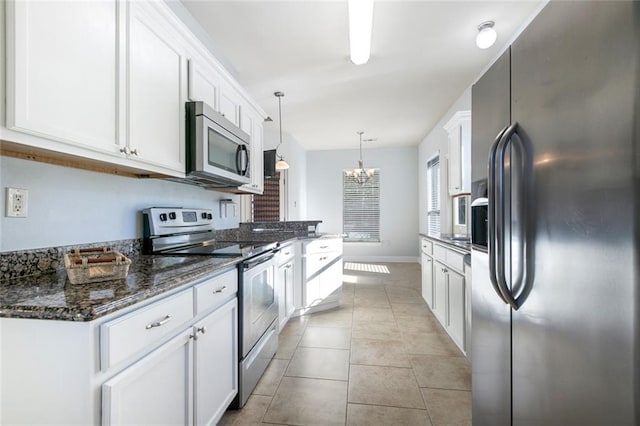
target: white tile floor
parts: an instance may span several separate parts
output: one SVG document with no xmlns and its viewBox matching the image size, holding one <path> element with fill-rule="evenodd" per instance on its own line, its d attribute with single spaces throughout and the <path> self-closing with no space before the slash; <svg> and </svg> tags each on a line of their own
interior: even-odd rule
<svg viewBox="0 0 640 426">
<path fill-rule="evenodd" d="M 471 425 L 471 374 L 470 365 L 433 316 L 420 296 L 420 265 L 411 263 L 368 264 L 362 263 L 345 263 L 343 295 L 341 307 L 329 311 L 292 319 L 280 335 L 278 352 L 243 409 L 228 411 L 219 424 L 225 425 Z"/>
</svg>

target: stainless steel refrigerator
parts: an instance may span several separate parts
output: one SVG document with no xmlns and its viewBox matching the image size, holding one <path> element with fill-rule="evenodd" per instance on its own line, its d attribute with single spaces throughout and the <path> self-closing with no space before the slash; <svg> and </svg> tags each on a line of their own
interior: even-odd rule
<svg viewBox="0 0 640 426">
<path fill-rule="evenodd" d="M 472 88 L 472 211 L 473 235 L 485 237 L 488 243 L 483 247 L 483 238 L 476 238 L 472 248 L 472 358 L 473 424 L 483 425 L 640 425 L 640 2 L 550 2 Z"/>
</svg>

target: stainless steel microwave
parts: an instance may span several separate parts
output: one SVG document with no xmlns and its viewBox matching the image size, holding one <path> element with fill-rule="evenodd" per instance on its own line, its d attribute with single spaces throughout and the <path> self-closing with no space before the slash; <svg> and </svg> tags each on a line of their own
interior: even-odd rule
<svg viewBox="0 0 640 426">
<path fill-rule="evenodd" d="M 250 182 L 250 136 L 230 121 L 203 102 L 186 102 L 186 179 L 191 183 L 210 188 L 238 187 Z"/>
</svg>

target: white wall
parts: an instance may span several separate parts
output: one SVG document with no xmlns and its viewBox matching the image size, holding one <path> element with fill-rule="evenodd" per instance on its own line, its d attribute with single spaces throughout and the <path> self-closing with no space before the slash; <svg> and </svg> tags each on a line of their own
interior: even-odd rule
<svg viewBox="0 0 640 426">
<path fill-rule="evenodd" d="M 345 243 L 344 255 L 347 260 L 378 261 L 413 261 L 417 260 L 418 209 L 417 196 L 418 188 L 417 147 L 365 149 L 363 155 L 366 167 L 380 168 L 380 226 L 381 244 Z M 321 232 L 342 233 L 342 180 L 343 170 L 356 167 L 359 155 L 358 150 L 331 150 L 327 151 L 307 151 L 307 219 L 320 219 L 324 221 L 319 228 Z"/>
<path fill-rule="evenodd" d="M 222 220 L 219 216 L 218 199 L 232 198 L 238 201 L 237 195 L 204 190 L 194 186 L 154 179 L 138 179 L 93 172 L 7 157 L 0 157 L 0 184 L 2 191 L 0 203 L 0 251 L 8 251 L 142 237 L 142 223 L 140 211 L 144 208 L 155 206 L 176 206 L 213 209 L 215 228 L 222 229 L 238 226 L 239 215 Z M 28 218 L 5 218 L 5 187 L 25 188 L 29 191 Z"/>
<path fill-rule="evenodd" d="M 307 212 L 306 181 L 307 173 L 306 166 L 307 162 L 305 149 L 297 140 L 287 133 L 283 131 L 283 143 L 278 149 L 278 154 L 283 155 L 290 167 L 286 172 L 288 197 L 288 201 L 287 220 L 295 221 L 307 219 Z M 264 150 L 275 149 L 279 142 L 279 131 L 277 120 L 273 122 L 264 122 Z"/>
<path fill-rule="evenodd" d="M 418 182 L 419 218 L 419 233 L 427 233 L 427 161 L 433 157 L 436 153 L 440 152 L 441 190 L 440 196 L 441 202 L 441 233 L 452 233 L 452 198 L 448 195 L 447 180 L 447 161 L 443 161 L 448 158 L 448 135 L 442 126 L 458 111 L 467 111 L 471 110 L 471 87 L 468 87 L 449 109 L 431 131 L 418 146 L 419 176 Z"/>
</svg>

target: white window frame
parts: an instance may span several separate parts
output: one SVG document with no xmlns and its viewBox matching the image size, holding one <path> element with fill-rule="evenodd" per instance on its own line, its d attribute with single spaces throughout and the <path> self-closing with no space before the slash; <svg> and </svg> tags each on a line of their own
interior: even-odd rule
<svg viewBox="0 0 640 426">
<path fill-rule="evenodd" d="M 354 178 L 346 175 L 346 170 L 343 171 L 343 183 L 342 187 L 343 191 L 342 201 L 343 207 L 343 230 L 345 243 L 370 244 L 380 243 L 380 168 L 373 168 L 374 174 L 370 180 L 363 185 L 359 185 Z M 358 223 L 358 216 L 350 218 L 347 209 L 354 210 L 359 202 L 361 205 L 360 221 L 369 220 L 369 223 Z M 365 198 L 358 200 L 353 191 L 355 190 L 370 191 L 369 198 Z M 377 196 L 377 200 L 373 199 Z"/>
</svg>

